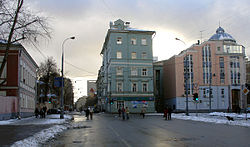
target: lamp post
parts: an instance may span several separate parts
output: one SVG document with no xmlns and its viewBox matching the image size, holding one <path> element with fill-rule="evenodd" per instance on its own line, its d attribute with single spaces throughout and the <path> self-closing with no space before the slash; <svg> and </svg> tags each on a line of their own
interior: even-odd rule
<svg viewBox="0 0 250 147">
<path fill-rule="evenodd" d="M 67 40 L 71 39 L 75 39 L 75 37 L 71 37 L 67 38 L 63 41 L 62 46 L 62 61 L 61 74 L 61 78 L 62 76 L 61 81 L 61 108 L 60 119 L 64 119 L 64 100 L 63 95 L 64 85 L 63 72 L 64 58 L 64 44 Z"/>
<path fill-rule="evenodd" d="M 187 75 L 187 62 L 188 64 L 187 59 L 187 51 L 186 49 L 185 63 L 185 72 L 184 76 L 185 84 L 185 88 L 186 92 L 185 90 L 186 94 L 186 115 L 188 116 L 189 115 L 188 106 L 188 90 L 187 83 L 188 85 L 187 80 L 188 80 Z M 175 40 L 181 41 L 185 46 L 186 44 L 186 43 L 180 39 L 179 38 L 175 38 Z"/>
</svg>

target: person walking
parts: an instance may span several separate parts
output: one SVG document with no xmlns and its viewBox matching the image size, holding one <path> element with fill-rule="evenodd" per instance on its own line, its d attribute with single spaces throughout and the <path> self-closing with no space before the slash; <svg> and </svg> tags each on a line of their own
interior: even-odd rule
<svg viewBox="0 0 250 147">
<path fill-rule="evenodd" d="M 87 108 L 85 113 L 86 113 L 87 120 L 89 120 L 89 116 L 90 112 L 89 108 Z"/>
<path fill-rule="evenodd" d="M 171 119 L 172 108 L 170 106 L 168 109 L 168 120 L 172 120 Z"/>
<path fill-rule="evenodd" d="M 126 114 L 126 118 L 128 121 L 129 117 L 129 110 L 127 106 L 125 110 Z"/>
<path fill-rule="evenodd" d="M 125 119 L 125 110 L 123 106 L 121 111 L 122 113 L 122 117 L 124 121 Z"/>
<path fill-rule="evenodd" d="M 121 117 L 121 110 L 119 106 L 118 113 L 119 117 Z"/>
<path fill-rule="evenodd" d="M 39 112 L 39 110 L 36 106 L 35 113 L 36 118 L 38 118 Z"/>
<path fill-rule="evenodd" d="M 142 106 L 141 113 L 142 117 L 144 118 L 145 117 L 146 109 L 143 107 Z"/>
<path fill-rule="evenodd" d="M 164 115 L 166 121 L 168 118 L 168 108 L 165 108 L 164 111 Z"/>
<path fill-rule="evenodd" d="M 93 120 L 93 114 L 94 112 L 92 106 L 90 109 L 90 119 Z"/>
</svg>

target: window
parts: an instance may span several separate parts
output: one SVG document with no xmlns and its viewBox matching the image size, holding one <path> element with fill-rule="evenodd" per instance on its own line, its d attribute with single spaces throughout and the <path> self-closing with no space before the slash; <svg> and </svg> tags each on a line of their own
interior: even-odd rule
<svg viewBox="0 0 250 147">
<path fill-rule="evenodd" d="M 217 51 L 220 51 L 220 47 L 217 47 Z"/>
<path fill-rule="evenodd" d="M 137 74 L 137 68 L 136 67 L 132 67 L 131 70 L 131 74 L 132 76 L 136 76 Z"/>
<path fill-rule="evenodd" d="M 122 44 L 122 38 L 121 37 L 117 37 L 117 44 Z"/>
<path fill-rule="evenodd" d="M 144 68 L 142 70 L 142 76 L 147 76 L 147 70 L 148 69 Z"/>
<path fill-rule="evenodd" d="M 147 53 L 145 52 L 143 52 L 141 56 L 142 56 L 142 59 L 146 59 L 147 57 Z"/>
<path fill-rule="evenodd" d="M 132 83 L 132 92 L 136 92 L 137 90 L 137 84 L 136 83 Z"/>
<path fill-rule="evenodd" d="M 131 43 L 132 45 L 136 45 L 136 38 L 131 38 Z"/>
<path fill-rule="evenodd" d="M 141 38 L 141 45 L 147 45 L 147 41 L 144 37 L 142 40 Z"/>
<path fill-rule="evenodd" d="M 121 82 L 117 82 L 117 92 L 122 92 L 123 90 L 123 83 Z"/>
<path fill-rule="evenodd" d="M 143 92 L 147 92 L 148 90 L 148 84 L 147 83 L 143 83 L 142 86 L 142 90 Z"/>
<path fill-rule="evenodd" d="M 122 67 L 117 67 L 116 71 L 117 73 L 117 75 L 122 75 L 123 74 Z"/>
<path fill-rule="evenodd" d="M 131 55 L 131 57 L 132 59 L 136 59 L 136 52 L 132 52 Z"/>
<path fill-rule="evenodd" d="M 117 54 L 117 59 L 121 59 L 122 57 L 122 52 L 118 51 Z"/>
</svg>

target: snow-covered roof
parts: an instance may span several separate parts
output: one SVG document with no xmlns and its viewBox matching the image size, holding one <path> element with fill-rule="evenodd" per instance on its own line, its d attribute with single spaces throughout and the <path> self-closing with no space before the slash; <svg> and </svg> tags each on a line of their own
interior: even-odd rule
<svg viewBox="0 0 250 147">
<path fill-rule="evenodd" d="M 225 32 L 223 28 L 221 27 L 220 27 L 216 30 L 216 34 L 215 34 L 211 37 L 210 37 L 209 41 L 213 41 L 222 40 L 236 42 L 236 41 L 230 34 L 226 33 Z"/>
</svg>

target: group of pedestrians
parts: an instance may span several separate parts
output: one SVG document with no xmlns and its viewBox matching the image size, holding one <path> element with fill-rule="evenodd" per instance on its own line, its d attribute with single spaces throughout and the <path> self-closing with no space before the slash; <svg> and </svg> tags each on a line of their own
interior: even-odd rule
<svg viewBox="0 0 250 147">
<path fill-rule="evenodd" d="M 84 110 L 85 111 L 85 115 L 87 118 L 87 120 L 89 120 L 89 116 L 92 121 L 93 119 L 93 115 L 94 111 L 92 107 L 90 107 Z"/>
<path fill-rule="evenodd" d="M 130 114 L 129 109 L 127 106 L 126 108 L 122 107 L 122 110 L 119 106 L 118 113 L 120 118 L 122 114 L 122 118 L 124 121 L 126 117 L 127 121 L 129 118 L 129 112 Z"/>
<path fill-rule="evenodd" d="M 171 107 L 166 107 L 164 110 L 164 114 L 165 120 L 171 120 L 171 115 L 172 111 Z"/>
<path fill-rule="evenodd" d="M 45 118 L 46 117 L 47 107 L 45 106 L 43 107 L 41 107 L 39 111 L 39 107 L 38 109 L 36 106 L 35 113 L 36 118 Z"/>
</svg>

